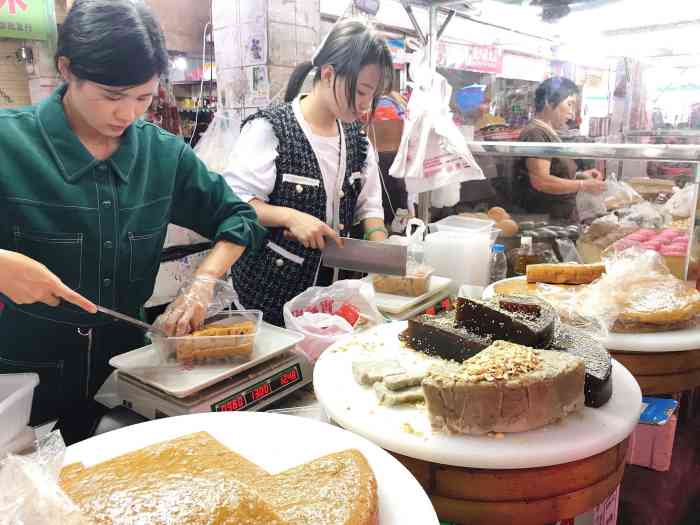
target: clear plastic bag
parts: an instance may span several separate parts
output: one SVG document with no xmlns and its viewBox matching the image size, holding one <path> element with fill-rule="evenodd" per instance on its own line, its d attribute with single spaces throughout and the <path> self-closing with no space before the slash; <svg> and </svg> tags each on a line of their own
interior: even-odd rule
<svg viewBox="0 0 700 525">
<path fill-rule="evenodd" d="M 630 206 L 642 202 L 642 197 L 630 186 L 626 183 L 618 180 L 616 175 L 613 171 L 606 180 L 607 186 L 606 191 L 602 194 L 607 210 L 614 210 Z"/>
<path fill-rule="evenodd" d="M 59 432 L 55 431 L 36 443 L 36 451 L 27 455 L 9 455 L 0 461 L 0 525 L 87 525 L 91 523 L 59 486 L 58 481 L 65 453 L 65 444 Z"/>
<path fill-rule="evenodd" d="M 197 155 L 207 166 L 209 170 L 218 173 L 223 173 L 227 166 L 229 161 L 229 157 L 233 150 L 233 145 L 239 137 L 241 120 L 239 112 L 233 111 L 228 111 L 220 109 L 216 113 L 214 118 L 201 138 L 195 147 L 194 150 Z"/>
<path fill-rule="evenodd" d="M 692 184 L 688 184 L 682 189 L 676 192 L 666 203 L 663 207 L 663 210 L 675 218 L 686 218 L 690 217 L 693 208 L 695 204 L 695 199 L 696 185 Z"/>
<path fill-rule="evenodd" d="M 621 224 L 635 225 L 641 228 L 646 228 L 657 229 L 661 228 L 666 224 L 671 222 L 670 215 L 652 204 L 645 201 L 634 205 L 627 209 L 618 211 Z"/>
<path fill-rule="evenodd" d="M 284 305 L 283 312 L 286 328 L 303 334 L 305 338 L 297 347 L 314 363 L 323 351 L 336 342 L 349 335 L 345 333 L 326 335 L 319 333 L 318 327 L 310 328 L 302 317 L 306 312 L 313 313 L 322 313 L 344 317 L 354 328 L 353 333 L 361 328 L 382 323 L 384 319 L 376 306 L 373 287 L 370 283 L 358 280 L 340 280 L 327 287 L 313 287 L 308 289 L 289 301 Z"/>
</svg>

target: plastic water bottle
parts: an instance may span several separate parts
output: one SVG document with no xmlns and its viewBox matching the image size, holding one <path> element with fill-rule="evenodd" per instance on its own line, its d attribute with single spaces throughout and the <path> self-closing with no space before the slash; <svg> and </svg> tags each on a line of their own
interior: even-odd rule
<svg viewBox="0 0 700 525">
<path fill-rule="evenodd" d="M 492 247 L 490 274 L 490 282 L 493 283 L 505 279 L 507 275 L 507 262 L 504 245 L 500 244 L 494 244 Z"/>
</svg>

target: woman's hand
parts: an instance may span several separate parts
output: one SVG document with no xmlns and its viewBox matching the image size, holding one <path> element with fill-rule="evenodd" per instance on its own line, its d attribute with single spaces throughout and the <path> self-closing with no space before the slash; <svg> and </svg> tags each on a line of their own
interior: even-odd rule
<svg viewBox="0 0 700 525">
<path fill-rule="evenodd" d="M 0 250 L 0 293 L 5 295 L 16 304 L 27 304 L 42 303 L 52 306 L 57 306 L 62 299 L 76 305 L 90 313 L 96 313 L 96 306 L 90 301 L 68 287 L 44 265 L 20 253 L 6 250 Z"/>
<path fill-rule="evenodd" d="M 286 225 L 285 237 L 295 239 L 307 248 L 323 250 L 325 247 L 327 237 L 336 242 L 339 247 L 342 247 L 342 241 L 337 232 L 324 222 L 308 214 L 293 209 L 289 209 L 289 216 Z"/>
<path fill-rule="evenodd" d="M 604 176 L 599 170 L 595 169 L 589 169 L 591 170 L 586 170 L 581 173 L 588 179 L 603 180 L 604 180 Z"/>
<path fill-rule="evenodd" d="M 582 191 L 594 194 L 599 194 L 605 191 L 607 187 L 606 182 L 595 178 L 591 178 L 580 181 L 581 191 Z"/>
<path fill-rule="evenodd" d="M 189 285 L 182 289 L 177 297 L 156 320 L 154 325 L 168 336 L 183 336 L 199 328 L 205 320 L 209 306 L 213 301 L 216 286 L 219 280 L 213 277 L 203 276 L 196 276 Z"/>
</svg>

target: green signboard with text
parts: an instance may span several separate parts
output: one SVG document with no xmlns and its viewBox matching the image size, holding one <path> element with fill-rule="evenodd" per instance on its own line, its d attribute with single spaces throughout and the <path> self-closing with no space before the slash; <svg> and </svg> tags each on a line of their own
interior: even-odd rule
<svg viewBox="0 0 700 525">
<path fill-rule="evenodd" d="M 0 38 L 13 38 L 22 39 L 45 40 L 48 38 L 49 30 L 49 7 L 46 2 L 53 2 L 53 0 L 0 0 Z"/>
</svg>

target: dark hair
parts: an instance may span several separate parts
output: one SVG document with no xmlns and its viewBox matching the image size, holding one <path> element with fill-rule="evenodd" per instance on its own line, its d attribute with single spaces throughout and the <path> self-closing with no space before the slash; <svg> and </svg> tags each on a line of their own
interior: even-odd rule
<svg viewBox="0 0 700 525">
<path fill-rule="evenodd" d="M 303 62 L 296 67 L 289 79 L 285 95 L 285 101 L 289 102 L 299 94 L 301 87 L 312 68 L 317 68 L 314 78 L 314 84 L 320 80 L 321 67 L 325 65 L 332 65 L 336 74 L 333 87 L 335 94 L 335 83 L 339 77 L 346 79 L 346 95 L 349 106 L 355 108 L 357 81 L 359 73 L 364 66 L 372 64 L 378 65 L 380 70 L 380 79 L 379 88 L 372 105 L 372 114 L 374 111 L 377 97 L 387 91 L 391 84 L 393 76 L 393 64 L 391 54 L 385 41 L 377 32 L 369 28 L 362 22 L 356 20 L 348 19 L 336 23 L 317 52 L 313 62 Z"/>
<path fill-rule="evenodd" d="M 557 106 L 568 97 L 579 93 L 579 89 L 573 81 L 563 77 L 552 77 L 540 83 L 535 92 L 535 109 L 537 113 L 542 112 L 547 104 L 553 107 Z"/>
<path fill-rule="evenodd" d="M 141 0 L 77 0 L 70 9 L 59 32 L 55 60 L 56 66 L 60 56 L 68 58 L 71 72 L 80 79 L 111 86 L 129 86 L 143 84 L 156 75 L 168 72 L 169 60 L 162 31 L 153 13 Z"/>
</svg>

